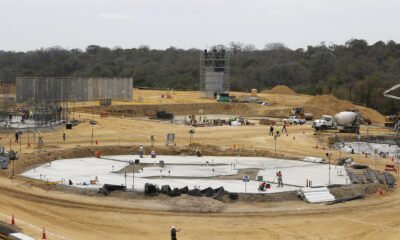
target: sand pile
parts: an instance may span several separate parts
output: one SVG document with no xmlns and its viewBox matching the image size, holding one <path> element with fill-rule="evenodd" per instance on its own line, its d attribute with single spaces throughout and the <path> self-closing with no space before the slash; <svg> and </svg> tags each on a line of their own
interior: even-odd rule
<svg viewBox="0 0 400 240">
<path fill-rule="evenodd" d="M 264 94 L 283 94 L 292 95 L 296 95 L 296 93 L 290 88 L 284 85 L 278 85 L 276 86 L 270 90 L 265 90 L 260 93 Z"/>
<path fill-rule="evenodd" d="M 345 100 L 341 100 L 332 95 L 318 95 L 313 97 L 304 104 L 306 111 L 313 113 L 314 117 L 318 118 L 322 115 L 334 115 L 339 112 L 348 110 L 355 109 L 361 112 L 363 117 L 370 119 L 374 123 L 384 123 L 384 116 L 375 110 L 365 107 L 355 105 L 349 101 Z"/>
</svg>

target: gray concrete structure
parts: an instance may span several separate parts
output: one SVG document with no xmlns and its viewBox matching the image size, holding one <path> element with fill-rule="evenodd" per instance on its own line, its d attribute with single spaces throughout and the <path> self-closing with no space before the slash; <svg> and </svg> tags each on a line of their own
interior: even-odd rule
<svg viewBox="0 0 400 240">
<path fill-rule="evenodd" d="M 205 97 L 215 97 L 219 94 L 228 92 L 230 88 L 230 59 L 229 52 L 226 51 L 223 46 L 214 46 L 210 51 L 206 50 L 201 54 L 200 63 L 200 89 L 205 92 Z"/>
<path fill-rule="evenodd" d="M 33 101 L 36 102 L 42 101 L 46 102 L 49 101 L 53 102 L 60 101 L 89 101 L 101 99 L 126 100 L 131 100 L 133 92 L 133 78 L 101 78 L 91 77 L 87 78 L 81 77 L 67 77 L 63 78 L 45 77 L 18 77 L 16 80 L 16 96 L 17 102 Z"/>
</svg>

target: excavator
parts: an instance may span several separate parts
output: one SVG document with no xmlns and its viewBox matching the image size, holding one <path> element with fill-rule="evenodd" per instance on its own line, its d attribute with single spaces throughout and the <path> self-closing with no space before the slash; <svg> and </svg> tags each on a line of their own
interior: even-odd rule
<svg viewBox="0 0 400 240">
<path fill-rule="evenodd" d="M 297 108 L 293 108 L 291 112 L 292 115 L 297 116 L 301 119 L 310 120 L 314 119 L 313 118 L 313 115 L 310 113 L 305 113 L 304 111 L 304 107 L 295 107 Z"/>
</svg>

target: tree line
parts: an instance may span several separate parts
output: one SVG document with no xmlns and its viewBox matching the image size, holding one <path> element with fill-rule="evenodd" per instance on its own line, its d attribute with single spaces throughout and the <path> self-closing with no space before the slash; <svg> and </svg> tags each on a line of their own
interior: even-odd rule
<svg viewBox="0 0 400 240">
<path fill-rule="evenodd" d="M 323 43 L 316 46 L 309 46 L 305 49 L 292 50 L 281 43 L 267 43 L 263 49 L 258 49 L 251 45 L 233 42 L 223 47 L 231 54 L 231 90 L 240 91 L 248 91 L 253 88 L 260 90 L 271 88 L 279 84 L 287 85 L 299 93 L 312 94 L 332 94 L 341 99 L 349 100 L 355 103 L 371 107 L 385 114 L 392 114 L 400 111 L 396 101 L 383 97 L 383 91 L 398 83 L 400 79 L 400 44 L 393 41 L 384 42 L 380 41 L 370 45 L 364 39 L 352 39 L 341 45 L 327 45 Z M 124 49 L 117 47 L 112 49 L 94 45 L 89 45 L 85 50 L 77 49 L 70 50 L 59 47 L 54 47 L 26 52 L 0 51 L 0 80 L 7 83 L 14 83 L 16 77 L 71 77 L 75 76 L 90 77 L 133 77 L 135 87 L 144 87 L 160 89 L 172 88 L 179 90 L 199 90 L 199 68 L 200 55 L 203 50 L 197 49 L 184 50 L 173 47 L 163 50 L 152 49 L 148 46 L 144 45 L 138 48 Z"/>
</svg>

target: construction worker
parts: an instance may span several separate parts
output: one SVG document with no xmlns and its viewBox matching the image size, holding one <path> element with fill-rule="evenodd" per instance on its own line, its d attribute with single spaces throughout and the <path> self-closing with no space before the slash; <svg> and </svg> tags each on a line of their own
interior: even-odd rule
<svg viewBox="0 0 400 240">
<path fill-rule="evenodd" d="M 151 151 L 151 158 L 156 158 L 156 153 L 154 149 Z"/>
<path fill-rule="evenodd" d="M 33 111 L 31 109 L 29 112 L 29 118 L 32 119 L 33 117 Z"/>
<path fill-rule="evenodd" d="M 283 187 L 282 174 L 280 170 L 278 173 L 278 187 Z"/>
<path fill-rule="evenodd" d="M 19 138 L 19 133 L 17 130 L 15 133 L 15 142 L 19 143 L 18 142 Z"/>
<path fill-rule="evenodd" d="M 176 226 L 171 226 L 171 240 L 177 240 L 176 233 L 181 231 L 181 229 L 178 230 L 174 227 Z"/>
<path fill-rule="evenodd" d="M 198 157 L 202 157 L 203 155 L 199 148 L 196 148 L 196 154 Z"/>
<path fill-rule="evenodd" d="M 279 137 L 280 135 L 280 128 L 278 125 L 276 128 L 276 136 Z"/>
<path fill-rule="evenodd" d="M 64 128 L 62 135 L 63 133 L 63 141 L 67 140 L 66 139 L 66 130 Z"/>
<path fill-rule="evenodd" d="M 41 132 L 39 130 L 38 135 L 38 144 L 41 145 L 43 144 L 43 136 Z"/>
<path fill-rule="evenodd" d="M 259 191 L 264 191 L 266 186 L 265 187 L 266 183 L 264 181 L 260 183 L 259 187 Z"/>
<path fill-rule="evenodd" d="M 143 154 L 144 148 L 142 145 L 143 144 L 140 144 L 139 149 L 140 158 L 143 158 Z"/>
<path fill-rule="evenodd" d="M 269 137 L 270 136 L 274 136 L 274 128 L 272 124 L 270 127 Z"/>
<path fill-rule="evenodd" d="M 286 126 L 286 122 L 284 122 L 282 132 L 286 131 L 287 132 Z"/>
</svg>

